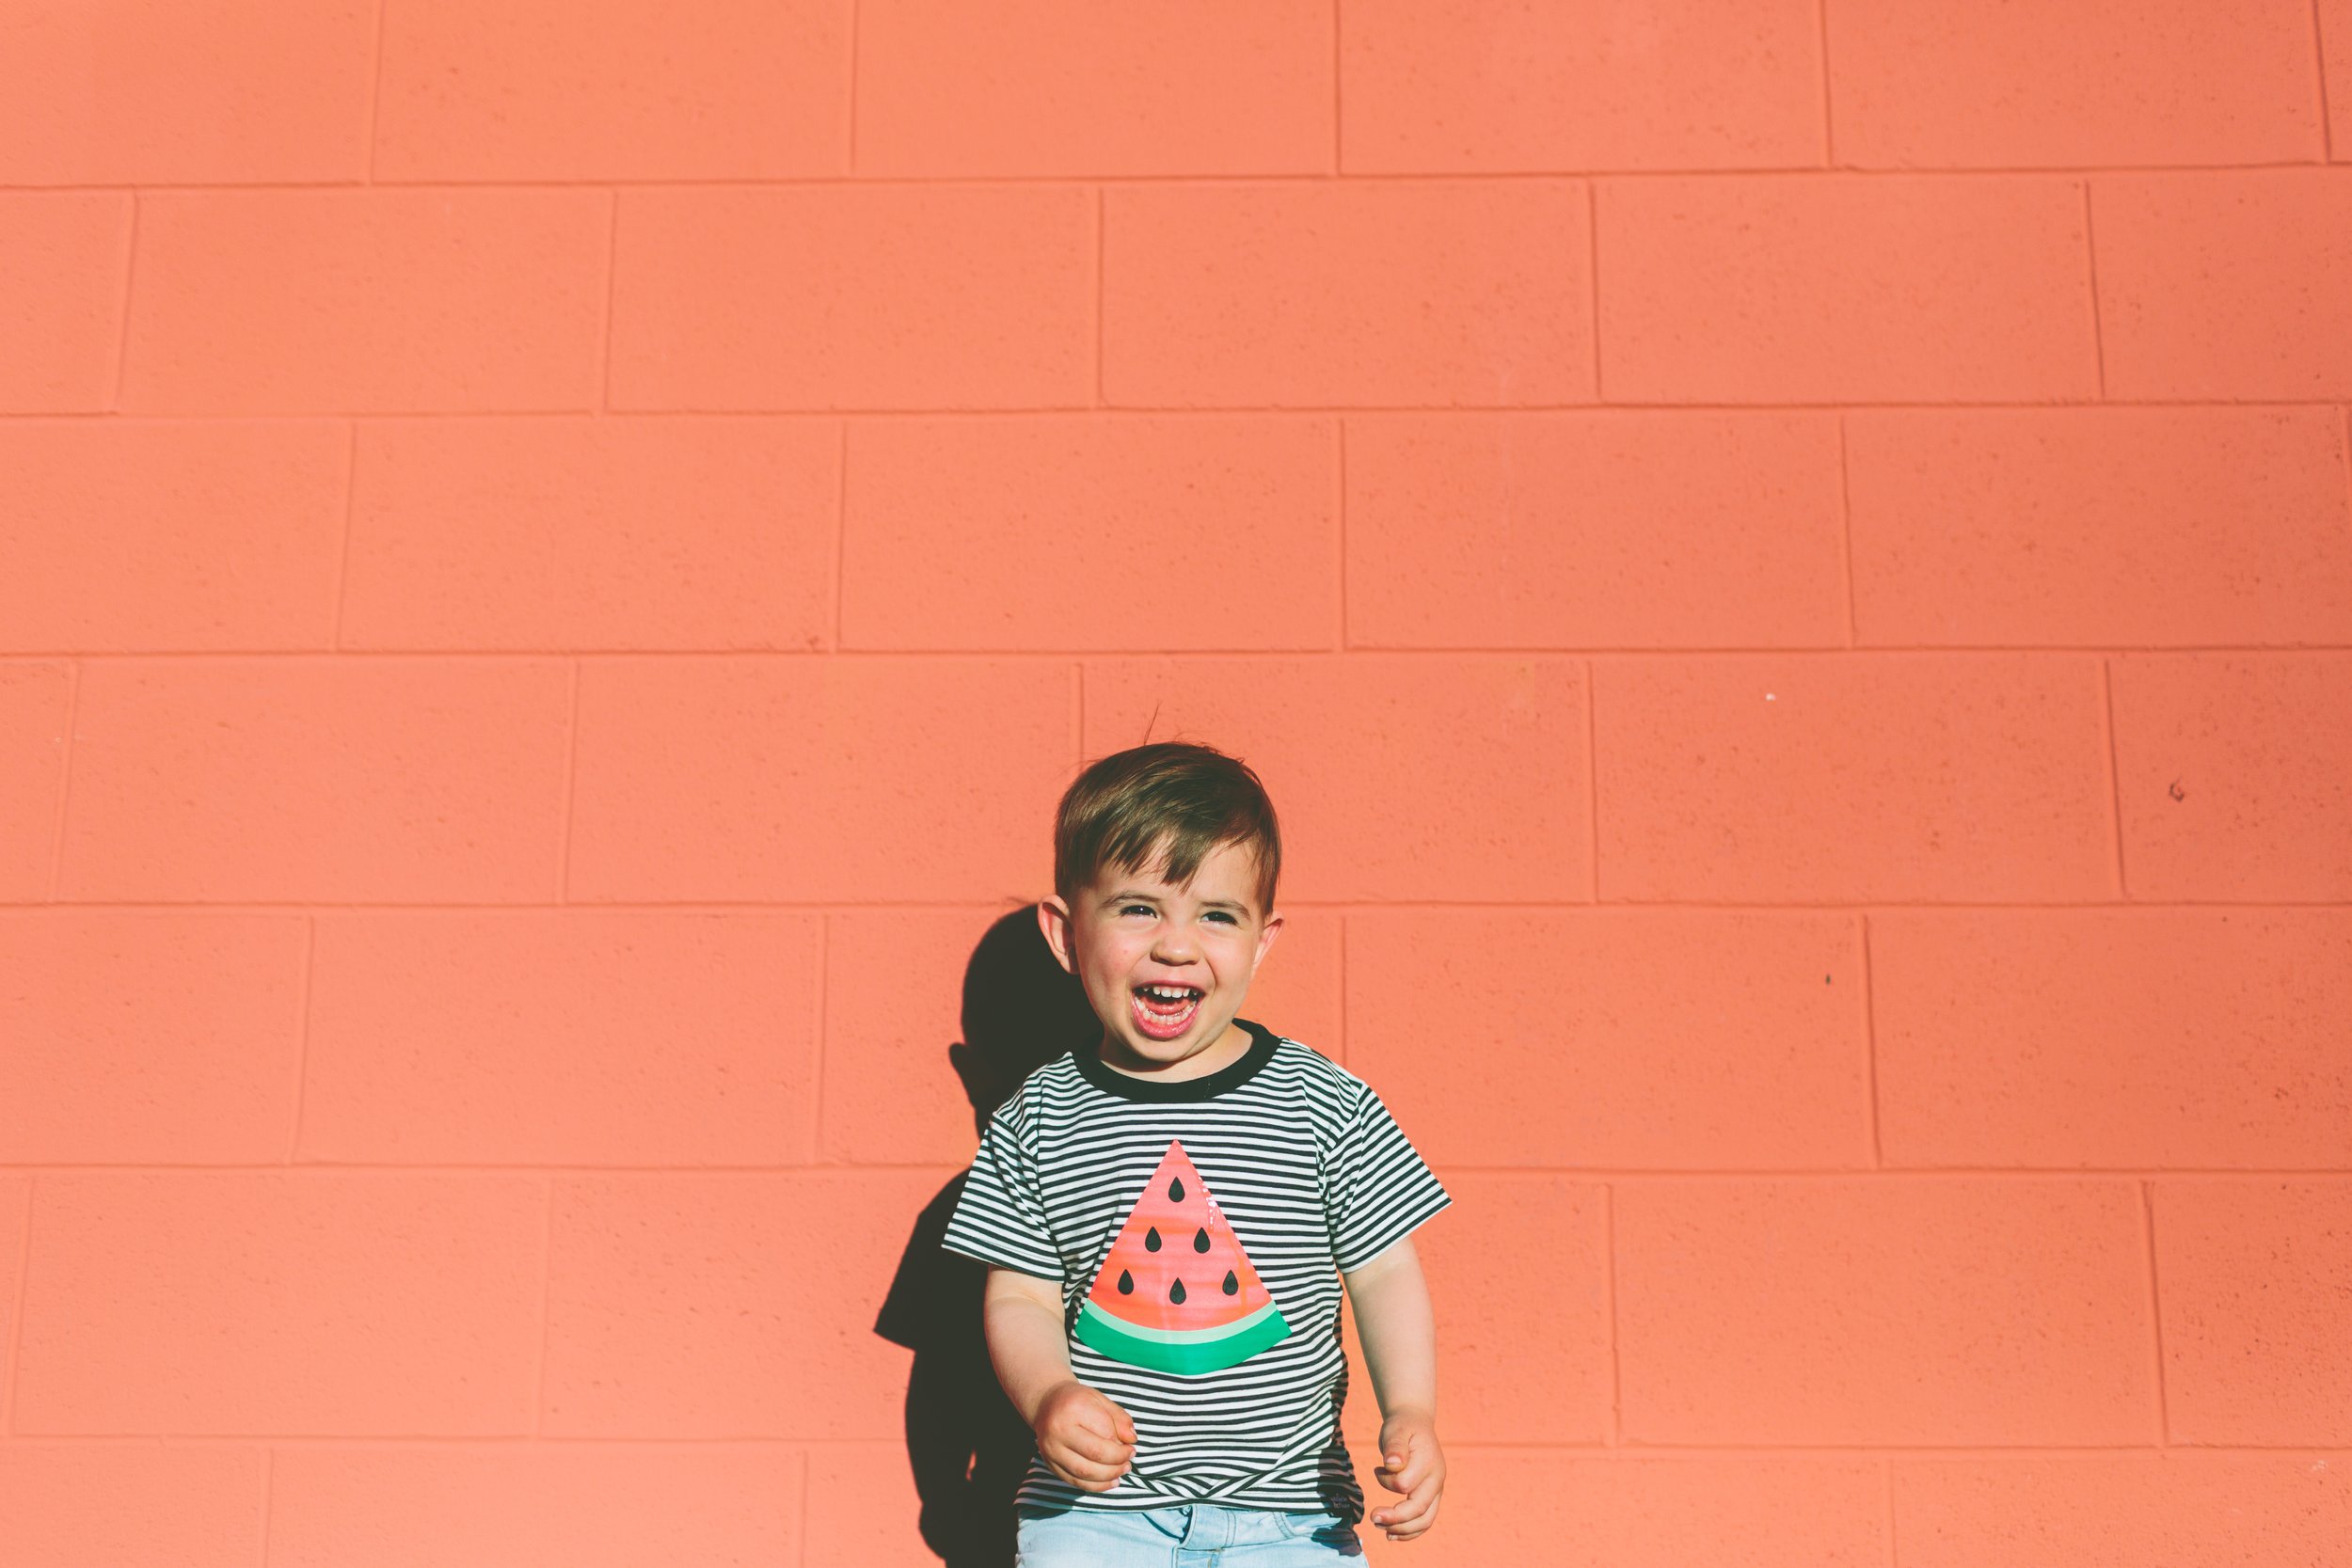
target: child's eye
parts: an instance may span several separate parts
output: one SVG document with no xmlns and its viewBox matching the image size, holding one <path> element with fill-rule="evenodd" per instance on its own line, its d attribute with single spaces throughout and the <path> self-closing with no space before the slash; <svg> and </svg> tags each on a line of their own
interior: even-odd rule
<svg viewBox="0 0 2352 1568">
<path fill-rule="evenodd" d="M 1230 912 L 1221 911 L 1208 911 L 1207 918 L 1223 921 L 1229 924 L 1236 923 L 1233 916 Z"/>
<path fill-rule="evenodd" d="M 1149 914 L 1153 912 L 1151 906 L 1139 904 L 1131 904 L 1121 908 L 1120 913 L 1124 914 L 1138 912 Z"/>
</svg>

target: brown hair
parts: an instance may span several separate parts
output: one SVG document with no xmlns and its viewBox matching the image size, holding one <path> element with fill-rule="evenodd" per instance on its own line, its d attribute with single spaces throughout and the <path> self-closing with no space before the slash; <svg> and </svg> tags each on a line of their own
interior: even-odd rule
<svg viewBox="0 0 2352 1568">
<path fill-rule="evenodd" d="M 1089 764 L 1061 798 L 1054 830 L 1056 892 L 1065 898 L 1106 864 L 1131 871 L 1141 871 L 1164 845 L 1166 849 L 1165 879 L 1180 886 L 1189 881 L 1206 856 L 1223 845 L 1246 846 L 1255 852 L 1260 919 L 1271 914 L 1280 863 L 1279 828 L 1273 806 L 1256 773 L 1245 762 L 1203 745 L 1173 741 L 1146 744 L 1105 756 Z"/>
</svg>

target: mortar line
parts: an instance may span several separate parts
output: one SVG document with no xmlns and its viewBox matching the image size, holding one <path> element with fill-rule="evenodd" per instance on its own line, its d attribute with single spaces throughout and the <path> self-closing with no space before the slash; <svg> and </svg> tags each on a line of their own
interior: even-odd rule
<svg viewBox="0 0 2352 1568">
<path fill-rule="evenodd" d="M 377 0 L 367 125 L 367 168 L 365 184 L 376 184 L 376 156 L 382 92 L 386 19 L 390 0 Z"/>
<path fill-rule="evenodd" d="M 0 1370 L 7 1378 L 7 1402 L 0 1410 L 0 1435 L 15 1436 L 14 1417 L 22 1378 L 22 1344 L 29 1282 L 34 1221 L 40 1173 L 37 1171 L 29 1175 L 24 1205 L 24 1220 L 17 1261 L 17 1282 L 9 1328 L 7 1361 Z"/>
<path fill-rule="evenodd" d="M 1345 176 L 1351 184 L 1565 183 L 1597 178 L 1662 182 L 1819 179 L 1829 173 L 1847 182 L 1931 180 L 2082 178 L 2097 174 L 2213 175 L 2311 170 L 2327 166 L 2307 159 L 2220 163 L 1886 166 L 1840 166 L 1828 169 L 1819 163 L 1685 167 L 1568 166 L 1502 170 L 1368 170 Z M 1055 188 L 1142 185 L 1214 187 L 1330 184 L 1330 171 L 1307 173 L 991 175 L 872 174 L 850 181 L 840 174 L 748 177 L 614 179 L 607 175 L 574 178 L 427 178 L 374 181 L 379 189 L 470 191 L 611 189 L 765 191 L 797 189 L 840 193 L 855 188 L 887 185 L 967 189 Z M 181 181 L 143 187 L 154 190 L 215 194 L 353 190 L 349 180 L 258 180 L 239 182 Z M 117 192 L 144 188 L 131 181 L 87 181 L 59 184 L 0 181 L 0 192 Z"/>
<path fill-rule="evenodd" d="M 1584 1181 L 1623 1180 L 1682 1185 L 1772 1182 L 1996 1181 L 2026 1184 L 2097 1180 L 2122 1182 L 2196 1179 L 2206 1183 L 2272 1184 L 2284 1179 L 2352 1186 L 2352 1174 L 2340 1166 L 2280 1166 L 1888 1165 L 1730 1167 L 1582 1164 L 1446 1162 L 1448 1171 L 1479 1176 L 1571 1179 Z M 680 1165 L 625 1164 L 473 1163 L 313 1160 L 305 1164 L 303 1171 L 425 1176 L 612 1178 L 683 1181 L 814 1175 L 895 1177 L 914 1175 L 945 1179 L 968 1167 L 967 1158 L 924 1162 L 832 1160 L 823 1162 Z M 194 1176 L 259 1175 L 285 1178 L 290 1174 L 284 1163 L 24 1163 L 0 1165 L 0 1173 L 65 1177 L 166 1172 Z"/>
<path fill-rule="evenodd" d="M 1858 651 L 1895 658 L 1931 659 L 1978 655 L 2027 656 L 2151 654 L 2170 656 L 2218 655 L 2286 658 L 2352 652 L 2352 641 L 2106 644 L 1882 643 L 1861 651 L 1839 643 L 1677 645 L 1607 648 L 1582 644 L 1356 644 L 1347 651 L 1352 658 L 1515 662 L 1533 657 L 1565 662 L 1576 658 L 1637 661 L 1845 657 Z M 481 662 L 553 660 L 814 663 L 819 651 L 750 647 L 427 647 L 330 650 L 262 646 L 246 648 L 147 648 L 126 652 L 72 648 L 11 650 L 10 659 L 106 663 L 247 661 L 262 657 L 290 662 L 316 656 L 343 661 Z M 839 650 L 834 657 L 886 662 L 946 659 L 1016 664 L 1077 657 L 1110 661 L 1250 658 L 1272 662 L 1332 660 L 1341 656 L 1327 645 L 1301 644 L 1168 645 L 1131 644 L 1120 647 L 884 646 Z"/>
<path fill-rule="evenodd" d="M 800 1494 L 797 1517 L 798 1536 L 796 1560 L 806 1568 L 810 1536 L 808 1504 L 812 1453 L 809 1448 L 803 1444 L 797 1451 L 797 1465 Z"/>
<path fill-rule="evenodd" d="M 2169 1419 L 2169 1395 L 2166 1386 L 2160 1290 L 2153 1198 L 2153 1179 L 2144 1178 L 2137 1183 L 2147 1266 L 2148 1298 L 2151 1329 L 2150 1351 L 2153 1365 L 2153 1390 L 2156 1405 L 2159 1449 L 2173 1447 Z"/>
<path fill-rule="evenodd" d="M 521 1433 L 451 1436 L 437 1433 L 348 1435 L 326 1433 L 172 1433 L 167 1441 L 175 1448 L 252 1447 L 264 1441 L 291 1449 L 351 1451 L 397 1446 L 425 1449 L 519 1449 L 525 1446 L 643 1449 L 653 1441 L 666 1447 L 703 1447 L 797 1453 L 803 1446 L 889 1452 L 891 1439 L 842 1438 L 812 1443 L 784 1435 L 549 1437 L 538 1440 Z M 2107 1443 L 2010 1445 L 1851 1444 L 1745 1445 L 1644 1442 L 1637 1450 L 1644 1457 L 1841 1458 L 1870 1461 L 1890 1453 L 1918 1459 L 1995 1459 L 2097 1457 L 2118 1453 L 2162 1455 L 2167 1448 L 2153 1443 Z M 1486 1455 L 1624 1457 L 1603 1443 L 1459 1443 L 1459 1449 Z M 2305 1444 L 2197 1444 L 2199 1455 L 2321 1455 L 2352 1457 L 2352 1447 Z M 159 1438 L 152 1431 L 121 1433 L 38 1434 L 41 1444 L 70 1447 L 155 1449 Z M 904 1438 L 896 1440 L 900 1462 L 904 1462 Z"/>
<path fill-rule="evenodd" d="M 2095 235 L 2092 225 L 2091 182 L 2087 177 L 2082 183 L 2087 261 L 2099 401 L 2105 402 L 2107 390 L 2104 351 L 2104 331 L 2097 277 Z"/>
<path fill-rule="evenodd" d="M 2100 662 L 2103 727 L 2105 743 L 2104 755 L 2108 784 L 2111 829 L 2117 896 L 2127 902 L 2131 899 L 2124 855 L 2124 830 L 2120 800 L 2120 771 L 2112 685 L 2112 658 L 2103 657 Z"/>
<path fill-rule="evenodd" d="M 134 187 L 131 192 L 131 220 L 119 301 L 117 344 L 113 369 L 113 382 L 107 402 L 107 414 L 119 417 L 126 376 L 135 265 L 138 249 L 139 222 L 143 207 L 142 192 Z"/>
<path fill-rule="evenodd" d="M 1828 0 L 1817 0 L 1817 25 L 1821 91 L 1821 126 L 1823 134 L 1823 162 L 1825 166 L 1833 169 L 1837 166 L 1835 150 L 1834 120 L 1829 47 Z"/>
<path fill-rule="evenodd" d="M 1886 1167 L 1880 1087 L 1876 1070 L 1876 1037 L 1874 982 L 1871 942 L 1872 927 L 1867 911 L 1857 914 L 1866 1075 L 1873 1167 L 1883 1172 Z"/>
<path fill-rule="evenodd" d="M 1797 412 L 1833 413 L 1851 410 L 1910 412 L 2008 412 L 2060 415 L 2116 408 L 2203 411 L 2324 409 L 2332 413 L 2344 405 L 2341 394 L 2298 398 L 2205 395 L 2190 397 L 2040 397 L 1916 399 L 1774 400 L 1673 399 L 1468 404 L 1396 404 L 1343 403 L 1193 405 L 1132 403 L 1115 408 L 1122 415 L 1206 422 L 1245 415 L 1300 423 L 1337 416 L 1434 415 L 1470 420 L 1537 415 L 1603 419 L 1644 413 L 1762 417 Z M 119 416 L 108 411 L 15 415 L 11 422 L 73 424 L 129 422 L 158 425 L 314 423 L 340 418 L 360 425 L 430 419 L 454 425 L 578 420 L 581 405 L 465 410 L 421 406 L 323 414 L 296 409 L 238 409 Z M 747 404 L 680 409 L 615 409 L 615 417 L 632 420 L 698 422 L 735 418 L 813 424 L 850 417 L 877 421 L 1079 420 L 1104 411 L 1089 403 L 934 406 L 902 404 L 841 406 Z"/>
<path fill-rule="evenodd" d="M 1320 897 L 1287 899 L 1284 907 L 1330 911 L 1452 913 L 1547 911 L 1569 916 L 1622 911 L 1788 915 L 1870 912 L 1919 913 L 2071 914 L 2130 917 L 2203 911 L 2328 911 L 2343 908 L 2342 900 L 2327 898 L 2154 899 L 2121 903 L 2111 895 L 2097 898 L 2048 900 L 1889 900 L 1770 902 L 1685 897 L 1610 900 L 1598 910 L 1586 899 L 1426 898 L 1386 900 Z M 332 912 L 526 917 L 560 912 L 667 913 L 680 916 L 822 910 L 1010 912 L 1032 900 L 976 895 L 967 899 L 926 898 L 596 899 L 566 906 L 543 902 L 454 903 L 343 901 Z M 254 900 L 182 901 L 89 899 L 66 905 L 75 913 L 308 914 L 314 905 Z M 0 902 L 0 913 L 38 914 L 61 912 L 47 902 Z"/>
<path fill-rule="evenodd" d="M 2109 893 L 2100 898 L 1896 898 L 1793 900 L 1789 903 L 1765 903 L 1748 898 L 1613 898 L 1599 911 L 1586 898 L 1286 898 L 1283 907 L 1306 910 L 1391 910 L 1427 914 L 1463 910 L 1502 914 L 1546 909 L 1556 914 L 1595 914 L 1624 910 L 1735 914 L 1852 914 L 1860 910 L 1900 914 L 2150 914 L 2214 910 L 2342 910 L 2342 898 L 2152 898 L 2121 905 Z M 584 909 L 617 914 L 764 914 L 778 910 L 932 910 L 936 912 L 1012 911 L 1031 901 L 977 893 L 970 898 L 596 898 L 580 903 L 338 903 L 336 912 L 524 917 Z M 310 914 L 315 905 L 237 898 L 191 904 L 131 898 L 76 898 L 69 907 L 77 914 Z M 0 912 L 56 913 L 48 903 L 0 902 Z"/>
<path fill-rule="evenodd" d="M 2312 23 L 2314 59 L 2317 70 L 2318 98 L 2321 127 L 2323 158 L 2331 165 L 2334 161 L 2333 132 L 2327 79 L 2327 51 L 2324 22 L 2321 15 L 2319 0 L 2311 0 L 2310 11 Z"/>
</svg>

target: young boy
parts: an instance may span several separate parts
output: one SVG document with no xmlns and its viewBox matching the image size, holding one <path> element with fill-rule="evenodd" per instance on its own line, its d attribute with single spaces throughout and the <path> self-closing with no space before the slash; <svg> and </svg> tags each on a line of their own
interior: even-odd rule
<svg viewBox="0 0 2352 1568">
<path fill-rule="evenodd" d="M 1120 752 L 1090 764 L 1063 796 L 1056 824 L 1055 894 L 1039 905 L 1043 934 L 1104 1025 L 1098 1048 L 1065 1054 L 1034 1072 L 989 1121 L 943 1244 L 988 1263 L 984 1328 L 996 1376 L 1037 1438 L 1038 1453 L 1015 1498 L 1020 1568 L 1165 1568 L 1232 1553 L 1228 1568 L 1290 1568 L 1363 1555 L 1354 1527 L 1365 1504 L 1338 1428 L 1347 1378 L 1338 1323 L 1343 1281 L 1383 1417 L 1379 1481 L 1404 1497 L 1372 1514 L 1392 1541 L 1413 1540 L 1432 1525 L 1446 1469 L 1435 1429 L 1435 1325 L 1409 1232 L 1452 1202 L 1374 1091 L 1321 1053 L 1235 1015 L 1283 923 L 1273 911 L 1280 855 L 1275 811 L 1252 770 L 1209 747 L 1163 742 Z"/>
</svg>

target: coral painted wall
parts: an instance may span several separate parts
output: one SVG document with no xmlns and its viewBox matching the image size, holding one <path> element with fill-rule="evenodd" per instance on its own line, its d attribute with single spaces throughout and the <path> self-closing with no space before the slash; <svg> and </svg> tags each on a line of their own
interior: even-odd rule
<svg viewBox="0 0 2352 1568">
<path fill-rule="evenodd" d="M 1048 882 L 1050 807 L 1081 760 L 1147 737 L 1208 739 L 1255 762 L 1286 816 L 1288 931 L 1246 1009 L 1375 1084 L 1459 1200 L 1427 1229 L 1452 1480 L 1428 1538 L 1369 1556 L 1419 1568 L 2095 1568 L 2352 1560 L 2352 0 L 35 0 L 0 8 L 0 1560 L 12 1568 L 977 1564 L 1006 1450 L 968 1290 L 928 1244 L 985 1109 L 1073 1023 L 1024 912 Z M 1366 1463 L 1377 1417 L 1359 1371 L 1347 1422 Z"/>
</svg>

